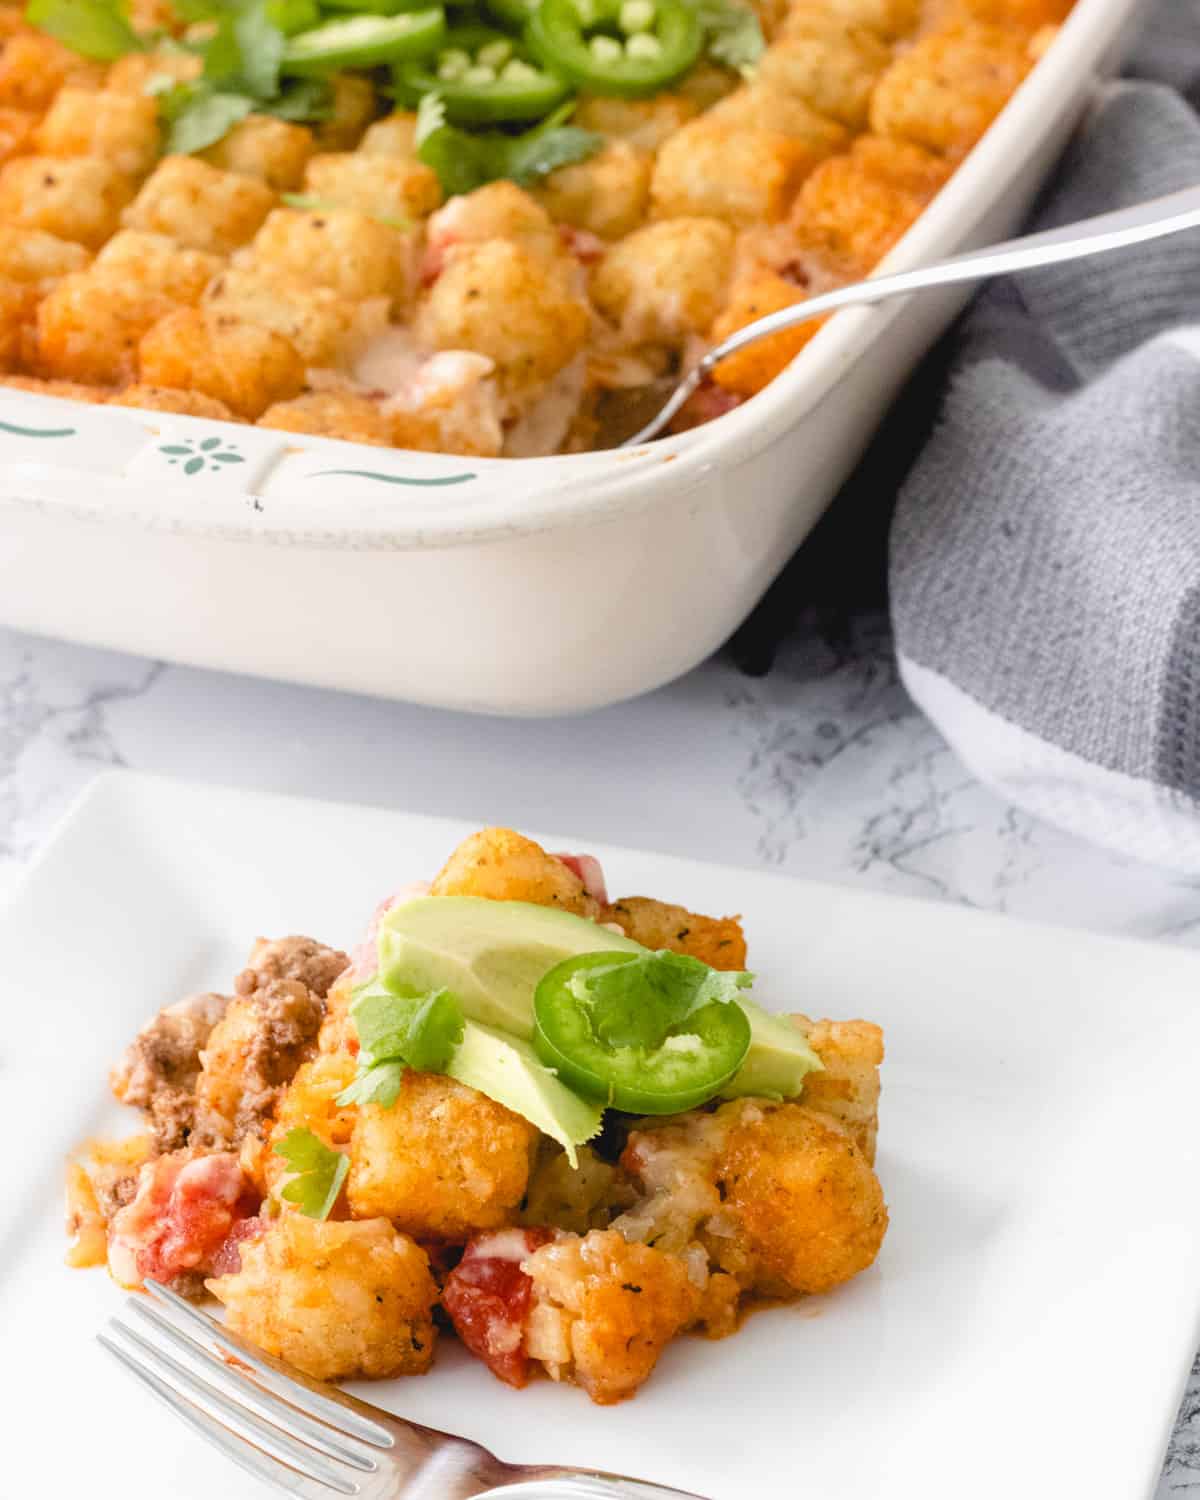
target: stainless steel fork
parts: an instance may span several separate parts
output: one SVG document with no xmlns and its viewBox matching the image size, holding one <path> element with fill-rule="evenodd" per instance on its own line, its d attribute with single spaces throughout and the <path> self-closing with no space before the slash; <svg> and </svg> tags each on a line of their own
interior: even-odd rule
<svg viewBox="0 0 1200 1500">
<path fill-rule="evenodd" d="M 360 1496 L 365 1500 L 455 1500 L 494 1495 L 500 1500 L 704 1500 L 701 1496 L 621 1476 L 561 1466 L 522 1466 L 503 1463 L 479 1444 L 398 1418 L 305 1376 L 253 1347 L 163 1285 L 147 1279 L 148 1298 L 129 1297 L 127 1309 L 156 1332 L 158 1342 L 146 1338 L 128 1323 L 115 1319 L 97 1337 L 107 1352 L 191 1429 L 255 1477 L 303 1500 L 328 1500 L 331 1495 Z M 178 1360 L 163 1344 L 185 1356 Z"/>
</svg>

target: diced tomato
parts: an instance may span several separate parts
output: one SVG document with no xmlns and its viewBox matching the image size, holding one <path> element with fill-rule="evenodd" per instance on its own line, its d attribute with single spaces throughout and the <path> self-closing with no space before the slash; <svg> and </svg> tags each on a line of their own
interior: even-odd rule
<svg viewBox="0 0 1200 1500">
<path fill-rule="evenodd" d="M 450 1274 L 443 1289 L 442 1303 L 462 1341 L 499 1379 L 519 1389 L 528 1382 L 530 1360 L 525 1349 L 525 1329 L 532 1299 L 532 1281 L 522 1269 L 524 1259 L 554 1238 L 553 1230 L 540 1228 L 499 1230 L 478 1235 L 469 1243 L 457 1268 Z"/>
<path fill-rule="evenodd" d="M 212 1259 L 210 1271 L 213 1276 L 219 1276 L 238 1273 L 241 1269 L 241 1245 L 245 1240 L 257 1237 L 266 1230 L 266 1221 L 256 1215 L 235 1221 L 230 1231 Z"/>
<path fill-rule="evenodd" d="M 604 241 L 592 232 L 560 223 L 558 231 L 565 249 L 583 264 L 590 266 L 597 264 L 603 257 L 608 247 Z"/>
<path fill-rule="evenodd" d="M 259 1198 L 244 1177 L 237 1156 L 230 1152 L 190 1159 L 173 1154 L 157 1158 L 142 1168 L 136 1197 L 113 1219 L 109 1243 L 109 1265 L 116 1279 L 128 1286 L 138 1286 L 146 1276 L 166 1283 L 187 1272 L 207 1274 L 237 1222 L 255 1215 Z"/>
<path fill-rule="evenodd" d="M 745 398 L 739 394 L 728 391 L 708 380 L 692 395 L 671 424 L 671 431 L 684 431 L 712 420 L 734 409 L 741 404 Z"/>
<path fill-rule="evenodd" d="M 599 860 L 592 856 L 585 854 L 557 853 L 552 856 L 565 865 L 583 882 L 587 894 L 600 903 L 608 904 L 608 897 L 604 872 Z"/>
<path fill-rule="evenodd" d="M 377 943 L 379 927 L 384 917 L 394 906 L 429 894 L 430 886 L 427 882 L 414 882 L 400 889 L 380 902 L 375 909 L 362 939 L 351 955 L 352 961 L 351 982 L 358 985 L 374 976 L 378 969 L 378 952 Z"/>
</svg>

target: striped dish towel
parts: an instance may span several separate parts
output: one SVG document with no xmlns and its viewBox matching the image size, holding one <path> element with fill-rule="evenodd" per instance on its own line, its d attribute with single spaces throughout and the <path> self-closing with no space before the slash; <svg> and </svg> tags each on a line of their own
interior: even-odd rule
<svg viewBox="0 0 1200 1500">
<path fill-rule="evenodd" d="M 1008 799 L 1097 843 L 1176 870 L 1200 874 L 1200 236 L 1200 230 L 1120 254 L 1019 275 L 986 290 L 959 327 L 937 424 L 901 491 L 890 539 L 890 596 L 900 668 L 909 691 L 972 770 Z M 1047 228 L 1200 182 L 1200 121 L 1185 97 L 1200 81 L 1200 5 L 1167 0 L 1134 59 L 1139 72 L 1169 71 L 1170 85 L 1132 77 L 1110 87 L 1073 144 L 1031 228 Z"/>
</svg>

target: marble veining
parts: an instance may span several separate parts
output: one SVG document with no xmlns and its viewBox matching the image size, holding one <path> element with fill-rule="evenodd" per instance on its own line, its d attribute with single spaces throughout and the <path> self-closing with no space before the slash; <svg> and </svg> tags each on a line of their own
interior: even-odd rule
<svg viewBox="0 0 1200 1500">
<path fill-rule="evenodd" d="M 1139 866 L 1092 848 L 996 798 L 976 781 L 909 701 L 896 672 L 885 619 L 872 615 L 857 619 L 835 645 L 807 629 L 788 642 L 769 677 L 748 680 L 721 659 L 647 698 L 585 717 L 543 722 L 477 720 L 417 707 L 203 672 L 0 631 L 0 898 L 10 888 L 75 797 L 99 769 L 119 765 L 198 779 L 576 832 L 579 840 L 604 839 L 1113 932 L 1200 946 L 1200 883 Z M 1200 1367 L 1196 1364 L 1171 1442 L 1156 1500 L 1200 1490 Z"/>
</svg>

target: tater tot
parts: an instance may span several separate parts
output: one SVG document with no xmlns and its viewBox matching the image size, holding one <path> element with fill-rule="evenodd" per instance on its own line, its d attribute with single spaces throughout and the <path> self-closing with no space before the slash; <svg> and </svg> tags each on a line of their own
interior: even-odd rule
<svg viewBox="0 0 1200 1500">
<path fill-rule="evenodd" d="M 330 79 L 331 97 L 328 112 L 314 127 L 319 150 L 330 152 L 350 151 L 356 147 L 377 111 L 375 85 L 369 77 L 347 72 L 337 72 Z"/>
<path fill-rule="evenodd" d="M 887 1230 L 888 1216 L 879 1180 L 849 1130 L 831 1116 L 792 1102 L 778 1105 L 752 1099 L 723 1107 L 734 1117 L 719 1164 L 726 1210 L 739 1229 L 727 1266 L 724 1262 L 725 1249 L 718 1235 L 708 1238 L 709 1251 L 723 1268 L 741 1275 L 752 1266 L 753 1285 L 763 1292 L 823 1293 L 859 1274 L 873 1263 Z"/>
<path fill-rule="evenodd" d="M 160 320 L 143 336 L 139 348 L 139 379 L 144 384 L 193 389 L 224 403 L 237 416 L 252 420 L 276 402 L 296 396 L 304 385 L 304 363 L 289 340 L 269 329 L 185 307 Z"/>
<path fill-rule="evenodd" d="M 756 394 L 786 368 L 827 319 L 815 319 L 797 328 L 775 334 L 746 347 L 721 361 L 713 371 L 713 378 L 724 390 L 746 397 Z M 734 281 L 728 303 L 713 323 L 711 341 L 716 344 L 757 319 L 806 299 L 812 293 L 764 265 Z"/>
<path fill-rule="evenodd" d="M 328 437 L 380 446 L 390 446 L 392 439 L 392 424 L 377 400 L 351 392 L 320 391 L 306 393 L 292 400 L 272 405 L 258 420 L 258 426 L 284 431 Z"/>
<path fill-rule="evenodd" d="M 849 1130 L 869 1163 L 874 1164 L 880 1090 L 879 1068 L 884 1056 L 883 1033 L 879 1026 L 863 1020 L 836 1021 L 826 1020 L 812 1021 L 799 1014 L 791 1019 L 802 1030 L 822 1061 L 823 1071 L 808 1074 L 804 1083 L 803 1104 L 834 1117 Z"/>
<path fill-rule="evenodd" d="M 1027 73 L 1032 63 L 1021 35 L 990 26 L 967 23 L 926 35 L 899 56 L 883 74 L 875 89 L 870 114 L 871 128 L 876 134 L 906 140 L 955 160 L 965 155 L 983 135 Z"/>
<path fill-rule="evenodd" d="M 82 385 L 72 382 L 48 380 L 22 374 L 2 374 L 0 378 L 0 387 L 22 390 L 30 393 L 82 401 L 91 404 L 104 404 L 110 393 L 103 388 Z"/>
<path fill-rule="evenodd" d="M 360 1106 L 351 1137 L 347 1200 L 354 1218 L 387 1217 L 399 1228 L 418 1237 L 461 1241 L 477 1230 L 497 1227 L 513 1220 L 526 1190 L 538 1130 L 526 1120 L 482 1094 L 445 1076 L 405 1071 L 397 1103 L 386 1109 L 376 1104 Z"/>
<path fill-rule="evenodd" d="M 30 31 L 19 33 L 8 38 L 0 49 L 0 106 L 38 112 L 46 110 L 61 87 L 67 82 L 77 82 L 84 86 L 99 87 L 104 68 L 85 59 L 48 35 Z"/>
<path fill-rule="evenodd" d="M 921 147 L 908 142 L 865 133 L 857 138 L 850 154 L 868 173 L 902 191 L 928 202 L 934 197 L 951 175 L 952 167 L 950 163 Z"/>
<path fill-rule="evenodd" d="M 776 132 L 754 128 L 726 128 L 703 117 L 680 130 L 660 150 L 651 183 L 653 212 L 660 218 L 701 215 L 722 219 L 734 224 L 772 222 L 783 217 L 803 177 L 827 152 L 810 144 Z"/>
<path fill-rule="evenodd" d="M 647 99 L 626 99 L 613 96 L 581 96 L 573 120 L 580 127 L 622 140 L 641 149 L 656 151 L 679 129 L 696 116 L 701 106 L 694 100 L 681 94 L 663 93 Z"/>
<path fill-rule="evenodd" d="M 167 79 L 178 83 L 194 80 L 202 72 L 203 60 L 197 54 L 181 51 L 166 52 L 132 52 L 119 59 L 111 66 L 105 81 L 106 90 L 145 95 L 147 84 L 160 79 Z"/>
<path fill-rule="evenodd" d="M 192 248 L 223 256 L 249 240 L 256 232 L 276 202 L 275 194 L 262 183 L 249 177 L 221 170 L 195 158 L 175 155 L 165 158 L 149 177 L 123 217 L 126 227 L 167 235 Z"/>
<path fill-rule="evenodd" d="M 865 29 L 873 32 L 886 40 L 893 41 L 914 30 L 920 18 L 921 0 L 823 0 L 824 7 L 832 18 L 840 19 L 848 25 Z"/>
<path fill-rule="evenodd" d="M 0 277 L 22 282 L 47 282 L 71 272 L 83 269 L 89 261 L 89 255 L 84 246 L 37 229 L 21 228 L 0 222 Z"/>
<path fill-rule="evenodd" d="M 26 338 L 26 330 L 35 313 L 36 303 L 36 290 L 27 283 L 0 278 L 0 369 L 10 370 L 20 362 Z"/>
<path fill-rule="evenodd" d="M 847 134 L 842 125 L 820 113 L 797 92 L 788 92 L 778 83 L 761 78 L 724 99 L 705 115 L 704 124 L 726 130 L 761 130 L 786 136 L 804 149 L 810 162 L 816 162 L 846 146 Z"/>
<path fill-rule="evenodd" d="M 137 369 L 137 345 L 149 328 L 177 305 L 167 294 L 144 288 L 138 280 L 118 271 L 94 267 L 64 277 L 41 303 L 37 310 L 35 363 L 39 372 L 49 377 L 95 384 L 117 384 L 131 380 Z"/>
<path fill-rule="evenodd" d="M 679 345 L 690 335 L 706 332 L 725 299 L 732 262 L 735 236 L 732 227 L 718 219 L 688 216 L 662 219 L 631 234 L 609 250 L 593 275 L 591 291 L 595 305 L 631 342 Z"/>
<path fill-rule="evenodd" d="M 851 129 L 860 129 L 865 122 L 874 83 L 890 60 L 890 51 L 875 34 L 862 30 L 849 31 L 817 6 L 794 7 L 786 20 L 783 38 L 766 49 L 757 66 L 758 79 L 804 99 L 819 113 L 832 117 Z"/>
<path fill-rule="evenodd" d="M 297 189 L 303 179 L 305 168 L 316 146 L 311 130 L 304 126 L 257 114 L 252 114 L 236 124 L 218 141 L 199 153 L 201 159 L 217 168 L 255 179 L 277 193 Z"/>
<path fill-rule="evenodd" d="M 109 397 L 109 403 L 141 409 L 226 421 L 233 420 L 233 413 L 221 402 L 198 392 L 139 384 L 126 387 Z"/>
<path fill-rule="evenodd" d="M 0 165 L 15 157 L 31 152 L 34 148 L 33 141 L 39 122 L 38 114 L 30 111 L 7 107 L 0 107 Z"/>
<path fill-rule="evenodd" d="M 306 367 L 335 369 L 346 366 L 373 336 L 387 325 L 387 306 L 384 297 L 354 303 L 325 287 L 312 287 L 233 266 L 214 279 L 204 295 L 205 308 L 276 331 L 295 347 Z"/>
<path fill-rule="evenodd" d="M 934 0 L 925 21 L 927 28 L 933 30 L 957 21 L 974 21 L 1023 32 L 1031 36 L 1046 27 L 1055 27 L 1065 20 L 1071 9 L 1072 0 Z"/>
<path fill-rule="evenodd" d="M 384 296 L 398 312 L 409 302 L 415 279 L 415 239 L 413 234 L 386 225 L 356 209 L 338 208 L 312 212 L 276 208 L 267 218 L 253 241 L 247 262 L 309 286 L 323 286 L 352 301 Z"/>
<path fill-rule="evenodd" d="M 229 1328 L 273 1356 L 287 1361 L 314 1379 L 326 1381 L 357 1376 L 380 1378 L 424 1373 L 432 1363 L 436 1334 L 431 1313 L 438 1294 L 424 1250 L 382 1218 L 358 1222 L 318 1221 L 287 1210 L 258 1236 L 241 1241 L 239 1271 L 208 1281 L 208 1289 L 224 1304 Z"/>
<path fill-rule="evenodd" d="M 394 447 L 481 457 L 498 457 L 503 452 L 504 438 L 502 402 L 494 379 L 495 365 L 483 355 L 461 351 L 446 351 L 434 355 L 423 362 L 414 378 L 384 404 L 392 422 L 391 441 Z"/>
<path fill-rule="evenodd" d="M 351 152 L 318 154 L 309 161 L 305 175 L 305 190 L 324 202 L 361 211 L 376 217 L 404 222 L 428 216 L 443 202 L 439 180 L 433 170 L 415 159 Z"/>
<path fill-rule="evenodd" d="M 553 220 L 590 232 L 604 239 L 617 239 L 632 232 L 644 221 L 648 210 L 650 179 L 654 159 L 650 152 L 621 140 L 613 140 L 593 156 L 583 161 L 559 168 L 545 177 L 534 193 Z"/>
<path fill-rule="evenodd" d="M 119 272 L 138 281 L 144 289 L 169 294 L 177 303 L 190 304 L 197 302 L 209 281 L 226 266 L 222 257 L 183 246 L 165 235 L 137 230 L 123 230 L 115 235 L 98 253 L 95 264 L 112 272 Z"/>
<path fill-rule="evenodd" d="M 583 1236 L 566 1235 L 534 1252 L 524 1264 L 532 1283 L 534 1303 L 526 1330 L 526 1349 L 555 1380 L 570 1380 L 581 1386 L 596 1404 L 607 1405 L 629 1398 L 649 1376 L 668 1342 L 698 1317 L 703 1296 L 683 1260 L 642 1244 L 630 1244 L 614 1230 L 593 1230 Z"/>
<path fill-rule="evenodd" d="M 551 259 L 559 258 L 562 249 L 561 238 L 545 207 L 532 195 L 505 178 L 483 186 L 468 194 L 453 197 L 431 217 L 427 226 L 426 249 L 426 271 L 434 276 L 442 269 L 448 257 L 461 248 L 491 240 L 505 240 L 519 243 L 532 253 Z"/>
<path fill-rule="evenodd" d="M 56 158 L 40 156 L 17 157 L 0 169 L 0 219 L 10 226 L 38 229 L 94 249 L 108 239 L 118 226 L 121 213 L 134 194 L 133 181 L 107 162 L 92 158 Z"/>
<path fill-rule="evenodd" d="M 62 88 L 36 130 L 34 141 L 36 151 L 47 157 L 95 157 L 103 159 L 130 177 L 140 177 L 149 171 L 161 148 L 156 101 L 149 97 L 121 91 L 97 91 L 74 87 Z"/>
<path fill-rule="evenodd" d="M 555 907 L 580 916 L 596 917 L 600 905 L 586 892 L 583 880 L 569 866 L 531 840 L 508 828 L 486 828 L 472 835 L 458 845 L 431 884 L 432 896 L 470 896 L 496 900 L 508 900 Z"/>
<path fill-rule="evenodd" d="M 519 404 L 529 398 L 582 350 L 591 324 L 587 303 L 550 264 L 521 245 L 502 240 L 491 240 L 457 250 L 419 308 L 416 326 L 419 337 L 435 349 L 474 351 L 493 360 L 499 386 L 508 398 Z"/>
<path fill-rule="evenodd" d="M 716 918 L 691 912 L 683 907 L 643 897 L 626 897 L 603 908 L 600 921 L 614 923 L 628 936 L 645 947 L 657 950 L 667 949 L 692 956 L 719 970 L 742 970 L 746 963 L 746 943 L 739 916 Z"/>
<path fill-rule="evenodd" d="M 415 111 L 396 111 L 375 122 L 368 127 L 357 148 L 362 154 L 401 158 L 416 158 L 415 140 L 417 117 Z"/>
<path fill-rule="evenodd" d="M 803 185 L 793 212 L 792 223 L 798 231 L 829 246 L 831 253 L 863 276 L 876 266 L 920 214 L 927 200 L 889 182 L 851 154 L 824 162 Z"/>
</svg>

